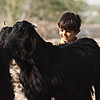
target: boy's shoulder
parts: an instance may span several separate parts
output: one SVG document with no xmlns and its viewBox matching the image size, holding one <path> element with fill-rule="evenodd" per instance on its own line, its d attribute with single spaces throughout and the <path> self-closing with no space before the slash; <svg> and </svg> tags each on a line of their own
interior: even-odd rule
<svg viewBox="0 0 100 100">
<path fill-rule="evenodd" d="M 62 38 L 60 41 L 55 43 L 55 45 L 65 44 L 65 43 Z M 78 38 L 76 36 L 74 41 L 78 40 Z"/>
<path fill-rule="evenodd" d="M 55 43 L 55 45 L 65 44 L 65 43 L 62 38 L 60 41 Z"/>
</svg>

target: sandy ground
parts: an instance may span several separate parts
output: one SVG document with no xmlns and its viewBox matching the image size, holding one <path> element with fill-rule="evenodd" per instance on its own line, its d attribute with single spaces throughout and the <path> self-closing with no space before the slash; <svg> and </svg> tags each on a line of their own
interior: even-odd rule
<svg viewBox="0 0 100 100">
<path fill-rule="evenodd" d="M 13 85 L 14 87 L 15 99 L 13 100 L 27 100 L 24 95 L 24 93 L 22 93 L 22 88 L 23 88 L 19 81 L 19 77 L 20 69 L 16 64 L 16 66 L 12 66 L 10 67 L 10 71 L 12 78 Z"/>
</svg>

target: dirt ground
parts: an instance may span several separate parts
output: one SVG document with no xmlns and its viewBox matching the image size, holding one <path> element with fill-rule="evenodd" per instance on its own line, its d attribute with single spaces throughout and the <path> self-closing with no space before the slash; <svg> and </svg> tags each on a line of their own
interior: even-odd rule
<svg viewBox="0 0 100 100">
<path fill-rule="evenodd" d="M 12 66 L 10 67 L 10 71 L 12 78 L 12 82 L 14 87 L 15 99 L 13 100 L 27 100 L 24 95 L 24 93 L 22 93 L 22 88 L 23 88 L 19 81 L 19 77 L 20 69 L 16 64 L 16 66 Z"/>
</svg>

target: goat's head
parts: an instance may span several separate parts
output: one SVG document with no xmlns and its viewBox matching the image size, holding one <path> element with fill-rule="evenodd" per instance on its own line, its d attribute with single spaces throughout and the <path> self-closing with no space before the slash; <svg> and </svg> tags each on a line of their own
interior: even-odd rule
<svg viewBox="0 0 100 100">
<path fill-rule="evenodd" d="M 10 33 L 12 29 L 12 27 L 6 26 L 2 28 L 0 32 L 0 45 L 2 45 L 3 47 L 4 42 Z"/>
<path fill-rule="evenodd" d="M 15 23 L 9 36 L 8 37 L 8 38 L 5 43 L 5 46 L 9 45 L 13 45 L 14 50 L 18 51 L 16 52 L 18 53 L 22 56 L 20 57 L 24 56 L 25 57 L 27 55 L 32 54 L 30 53 L 34 51 L 34 50 L 36 39 L 35 38 L 36 32 L 34 28 L 36 27 L 36 26 L 32 24 L 27 21 L 23 20 L 25 21 L 19 21 Z"/>
</svg>

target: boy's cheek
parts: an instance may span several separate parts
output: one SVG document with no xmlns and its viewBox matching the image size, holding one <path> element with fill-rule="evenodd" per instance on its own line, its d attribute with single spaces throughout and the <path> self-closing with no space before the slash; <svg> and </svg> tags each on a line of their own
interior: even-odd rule
<svg viewBox="0 0 100 100">
<path fill-rule="evenodd" d="M 62 38 L 63 35 L 64 34 L 60 32 L 59 34 Z"/>
</svg>

